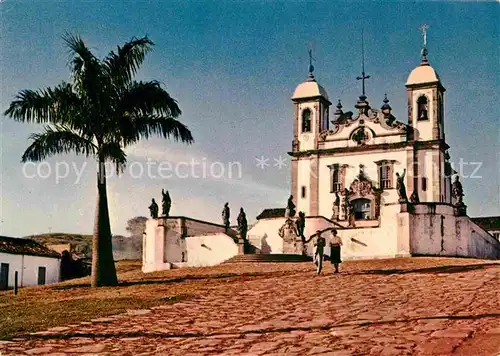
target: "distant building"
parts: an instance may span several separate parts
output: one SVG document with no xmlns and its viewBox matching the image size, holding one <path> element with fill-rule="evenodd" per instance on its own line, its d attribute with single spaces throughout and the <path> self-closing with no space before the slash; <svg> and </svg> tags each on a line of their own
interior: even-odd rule
<svg viewBox="0 0 500 356">
<path fill-rule="evenodd" d="M 495 216 L 497 217 L 480 217 L 472 218 L 472 221 L 483 229 L 489 233 L 498 240 L 500 240 L 500 216 Z"/>
<path fill-rule="evenodd" d="M 0 290 L 9 288 L 14 286 L 15 276 L 15 272 L 18 272 L 18 286 L 21 287 L 46 284 L 60 282 L 60 267 L 61 255 L 55 251 L 51 250 L 44 246 L 30 239 L 15 238 L 3 236 L 0 236 Z"/>
</svg>

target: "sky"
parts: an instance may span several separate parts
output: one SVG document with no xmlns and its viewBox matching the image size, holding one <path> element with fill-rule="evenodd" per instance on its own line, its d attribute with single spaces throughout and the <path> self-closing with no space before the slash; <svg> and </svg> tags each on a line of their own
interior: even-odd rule
<svg viewBox="0 0 500 356">
<path fill-rule="evenodd" d="M 244 208 L 251 223 L 264 208 L 285 207 L 290 188 L 289 152 L 292 144 L 293 106 L 290 98 L 296 86 L 306 79 L 308 72 L 308 45 L 312 44 L 316 79 L 328 92 L 332 102 L 342 99 L 344 111 L 353 110 L 361 89 L 356 77 L 361 73 L 361 31 L 364 31 L 367 80 L 367 96 L 371 106 L 380 107 L 386 92 L 397 120 L 407 122 L 405 82 L 412 69 L 419 64 L 422 36 L 418 29 L 424 22 L 430 26 L 427 37 L 430 63 L 438 73 L 445 88 L 445 132 L 455 170 L 460 166 L 469 216 L 500 215 L 499 47 L 499 5 L 493 2 L 352 1 L 164 1 L 2 0 L 0 4 L 0 223 L 0 235 L 19 236 L 49 232 L 92 233 L 96 202 L 95 161 L 72 155 L 59 155 L 40 163 L 23 165 L 20 158 L 29 144 L 30 133 L 41 131 L 42 126 L 16 122 L 2 115 L 19 90 L 44 88 L 69 80 L 69 55 L 61 37 L 67 32 L 80 35 L 99 58 L 132 38 L 148 35 L 155 44 L 137 75 L 137 80 L 158 80 L 177 101 L 183 113 L 179 119 L 192 131 L 196 143 L 188 145 L 156 138 L 141 142 L 127 150 L 128 168 L 122 176 L 108 177 L 108 196 L 113 234 L 126 234 L 126 221 L 136 216 L 149 216 L 148 207 L 153 196 L 161 206 L 161 189 L 168 189 L 172 199 L 171 215 L 183 215 L 219 223 L 224 202 L 229 202 L 234 222 L 240 207 Z M 258 168 L 256 158 L 268 158 L 268 166 Z"/>
</svg>

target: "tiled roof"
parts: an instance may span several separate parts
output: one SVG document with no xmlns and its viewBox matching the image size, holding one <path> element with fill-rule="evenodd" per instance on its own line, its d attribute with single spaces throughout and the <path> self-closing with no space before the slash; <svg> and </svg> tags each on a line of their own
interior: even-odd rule
<svg viewBox="0 0 500 356">
<path fill-rule="evenodd" d="M 266 209 L 262 211 L 262 213 L 257 216 L 256 219 L 275 218 L 280 217 L 284 217 L 285 215 L 285 208 L 275 208 L 273 209 Z"/>
<path fill-rule="evenodd" d="M 471 218 L 471 220 L 482 228 L 487 231 L 492 230 L 500 230 L 500 216 L 495 216 L 493 217 L 483 217 Z"/>
<path fill-rule="evenodd" d="M 55 251 L 51 250 L 39 243 L 33 240 L 28 239 L 7 237 L 5 236 L 0 236 L 0 253 L 18 254 L 27 255 L 39 256 L 44 257 L 48 257 L 61 258 L 60 254 Z"/>
</svg>

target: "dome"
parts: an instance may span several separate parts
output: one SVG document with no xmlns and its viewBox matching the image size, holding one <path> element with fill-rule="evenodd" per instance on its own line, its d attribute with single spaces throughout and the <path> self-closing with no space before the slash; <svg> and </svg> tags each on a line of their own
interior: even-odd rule
<svg viewBox="0 0 500 356">
<path fill-rule="evenodd" d="M 413 70 L 410 74 L 406 83 L 406 86 L 411 85 L 428 83 L 432 83 L 439 82 L 440 78 L 436 72 L 430 65 L 426 64 L 421 64 Z"/>
<path fill-rule="evenodd" d="M 328 100 L 328 95 L 325 89 L 320 85 L 314 79 L 310 79 L 302 83 L 297 86 L 292 97 L 292 100 L 297 99 L 309 98 L 316 97 L 320 96 Z"/>
</svg>

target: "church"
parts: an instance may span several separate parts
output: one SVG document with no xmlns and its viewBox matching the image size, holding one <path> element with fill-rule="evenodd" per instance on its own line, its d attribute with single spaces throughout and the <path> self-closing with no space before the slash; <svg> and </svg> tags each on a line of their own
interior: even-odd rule
<svg viewBox="0 0 500 356">
<path fill-rule="evenodd" d="M 451 166 L 445 134 L 445 87 L 429 61 L 424 28 L 424 43 L 421 53 L 421 62 L 409 73 L 406 83 L 408 116 L 406 122 L 398 121 L 393 115 L 387 95 L 379 107 L 369 102 L 365 92 L 365 80 L 369 77 L 362 71 L 362 93 L 352 111 L 344 108 L 340 102 L 333 104 L 330 100 L 326 89 L 318 83 L 311 63 L 307 79 L 296 87 L 291 98 L 294 112 L 290 129 L 294 131 L 290 154 L 291 160 L 291 181 L 289 205 L 286 209 L 266 209 L 257 217 L 257 221 L 244 235 L 235 230 L 228 231 L 205 222 L 206 233 L 199 230 L 201 222 L 197 221 L 198 230 L 190 232 L 185 223 L 174 224 L 177 218 L 156 219 L 148 222 L 144 253 L 147 254 L 146 240 L 153 235 L 156 242 L 149 242 L 149 253 L 163 259 L 160 264 L 203 265 L 220 263 L 236 255 L 245 253 L 313 255 L 313 241 L 308 238 L 318 230 L 337 229 L 343 241 L 342 260 L 419 256 L 457 256 L 496 259 L 500 258 L 500 242 L 468 217 L 461 182 Z M 170 231 L 177 229 L 180 233 L 168 234 L 169 227 L 158 230 L 158 225 L 166 226 L 171 223 Z M 203 240 L 190 250 L 186 241 Z M 164 251 L 177 249 L 176 257 L 166 252 L 158 253 L 157 249 Z M 156 270 L 158 263 L 149 258 L 151 270 Z M 207 258 L 199 258 L 200 254 L 210 256 L 210 261 L 204 262 Z M 252 248 L 243 249 L 245 244 Z"/>
</svg>

